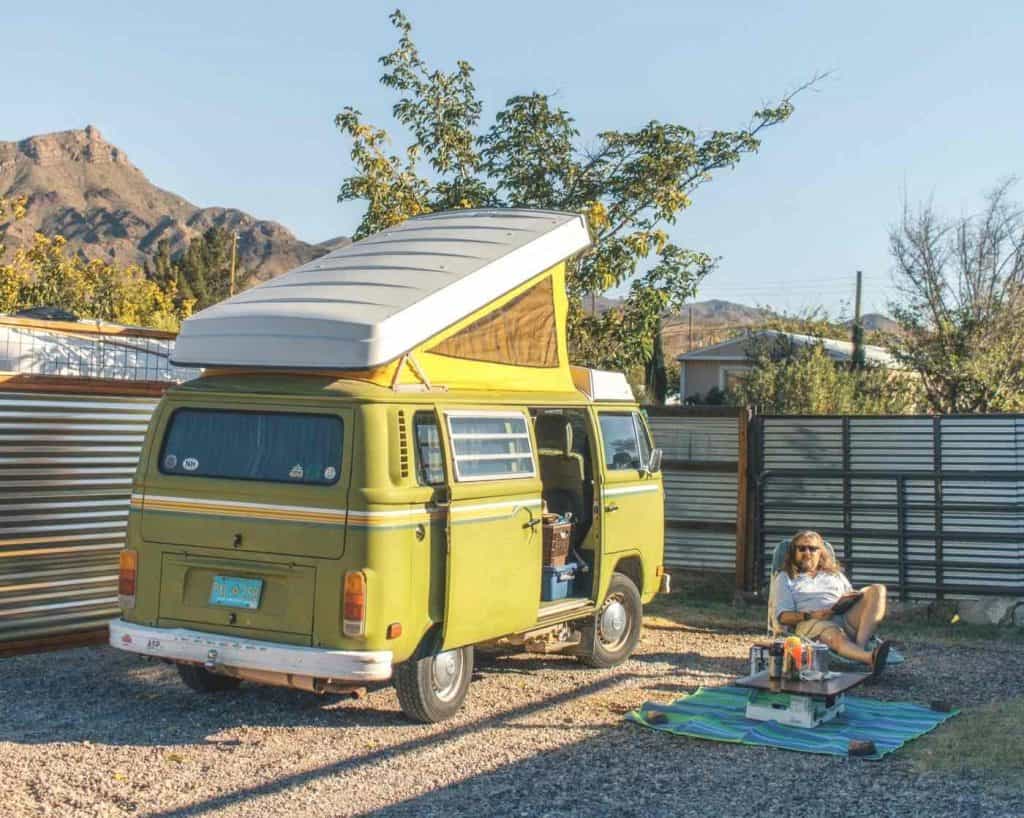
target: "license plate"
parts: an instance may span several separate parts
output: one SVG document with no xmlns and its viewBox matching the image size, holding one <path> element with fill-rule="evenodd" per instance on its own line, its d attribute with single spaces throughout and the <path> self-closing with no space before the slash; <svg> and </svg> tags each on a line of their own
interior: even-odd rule
<svg viewBox="0 0 1024 818">
<path fill-rule="evenodd" d="M 216 575 L 213 579 L 210 596 L 210 604 L 215 605 L 251 609 L 257 609 L 259 606 L 263 583 L 263 579 L 256 579 L 229 577 Z"/>
</svg>

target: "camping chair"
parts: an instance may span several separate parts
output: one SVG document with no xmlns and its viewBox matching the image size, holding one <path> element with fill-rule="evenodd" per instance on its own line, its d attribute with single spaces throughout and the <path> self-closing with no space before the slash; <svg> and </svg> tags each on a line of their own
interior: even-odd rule
<svg viewBox="0 0 1024 818">
<path fill-rule="evenodd" d="M 787 539 L 777 543 L 773 553 L 769 582 L 769 593 L 767 617 L 767 629 L 769 637 L 776 638 L 792 634 L 791 629 L 777 621 L 775 611 L 776 604 L 775 595 L 775 579 L 782 570 L 789 542 Z M 829 650 L 829 663 L 861 666 L 860 664 Z M 888 665 L 902 664 L 906 660 L 894 649 L 890 649 L 886 663 Z M 873 650 L 880 638 L 875 634 L 866 646 L 867 651 Z M 824 541 L 824 546 L 835 560 L 835 553 L 833 547 L 828 541 Z"/>
</svg>

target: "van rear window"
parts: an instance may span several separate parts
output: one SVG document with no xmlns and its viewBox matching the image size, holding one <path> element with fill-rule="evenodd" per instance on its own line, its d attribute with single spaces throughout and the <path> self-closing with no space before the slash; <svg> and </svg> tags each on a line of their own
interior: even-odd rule
<svg viewBox="0 0 1024 818">
<path fill-rule="evenodd" d="M 343 421 L 335 416 L 291 413 L 249 412 L 200 409 L 178 409 L 173 413 L 164 438 L 159 464 L 160 473 L 169 475 L 287 483 L 328 485 L 337 482 L 340 474 L 343 442 Z"/>
</svg>

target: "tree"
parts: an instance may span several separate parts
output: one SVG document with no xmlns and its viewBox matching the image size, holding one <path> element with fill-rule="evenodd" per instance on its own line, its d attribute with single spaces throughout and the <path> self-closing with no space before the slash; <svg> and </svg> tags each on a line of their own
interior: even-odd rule
<svg viewBox="0 0 1024 818">
<path fill-rule="evenodd" d="M 649 399 L 657 405 L 664 405 L 668 392 L 668 375 L 665 363 L 661 332 L 661 324 L 659 320 L 655 333 L 652 353 L 646 368 L 646 392 Z"/>
<path fill-rule="evenodd" d="M 37 306 L 55 306 L 81 316 L 118 323 L 176 330 L 181 320 L 190 314 L 191 302 L 176 305 L 173 282 L 166 290 L 147 277 L 137 266 L 117 267 L 100 259 L 87 260 L 76 254 L 68 254 L 66 240 L 60 236 L 49 237 L 36 233 L 32 244 L 16 250 L 9 262 L 0 262 L 0 314 Z"/>
<path fill-rule="evenodd" d="M 482 107 L 472 80 L 473 68 L 461 59 L 452 73 L 428 67 L 413 41 L 411 24 L 400 10 L 389 17 L 400 35 L 397 47 L 379 60 L 384 68 L 380 83 L 400 95 L 391 112 L 409 134 L 409 146 L 401 156 L 388 152 L 388 132 L 365 122 L 357 109 L 345 106 L 334 122 L 350 140 L 354 173 L 342 181 L 338 201 L 364 200 L 367 207 L 355 236 L 360 238 L 418 214 L 461 207 L 508 206 L 547 208 L 586 214 L 595 239 L 595 251 L 574 262 L 568 276 L 570 348 L 575 362 L 626 370 L 650 359 L 661 314 L 678 310 L 717 261 L 706 252 L 684 248 L 669 241 L 667 229 L 690 204 L 693 193 L 719 170 L 733 167 L 745 156 L 758 150 L 761 131 L 788 119 L 793 112 L 792 93 L 774 105 L 755 111 L 748 126 L 732 131 L 717 130 L 703 136 L 682 125 L 652 121 L 633 131 L 601 131 L 590 146 L 581 148 L 573 117 L 542 92 L 510 97 L 488 128 L 480 130 Z M 630 289 L 621 308 L 594 315 L 583 310 L 584 297 L 628 284 Z"/>
<path fill-rule="evenodd" d="M 889 307 L 904 332 L 892 341 L 894 353 L 904 365 L 918 373 L 928 405 L 936 413 L 1024 411 L 1024 210 L 1009 199 L 1013 179 L 997 185 L 987 196 L 986 205 L 979 214 L 950 219 L 939 216 L 930 202 L 914 210 L 905 204 L 901 222 L 890 230 L 890 250 L 895 263 L 894 281 L 900 297 Z"/>
<path fill-rule="evenodd" d="M 907 373 L 901 373 L 876 365 L 867 364 L 862 368 L 849 368 L 838 363 L 828 355 L 822 342 L 809 344 L 795 343 L 788 335 L 781 334 L 765 340 L 751 341 L 749 353 L 753 363 L 751 370 L 726 396 L 733 405 L 750 406 L 764 414 L 900 414 L 916 411 L 919 392 L 915 379 Z"/>
<path fill-rule="evenodd" d="M 211 227 L 201 235 L 191 240 L 186 250 L 176 262 L 179 273 L 177 279 L 183 292 L 189 293 L 195 300 L 195 309 L 200 310 L 217 303 L 229 296 L 232 237 L 229 231 L 220 227 Z"/>
</svg>

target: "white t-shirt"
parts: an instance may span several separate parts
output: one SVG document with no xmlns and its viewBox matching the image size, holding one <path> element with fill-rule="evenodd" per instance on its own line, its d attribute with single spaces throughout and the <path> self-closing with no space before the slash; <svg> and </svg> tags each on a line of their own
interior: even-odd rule
<svg viewBox="0 0 1024 818">
<path fill-rule="evenodd" d="M 814 575 L 802 573 L 791 579 L 783 570 L 777 575 L 775 593 L 776 602 L 775 615 L 788 611 L 812 611 L 829 608 L 844 594 L 851 592 L 853 588 L 843 573 L 818 572 Z"/>
</svg>

